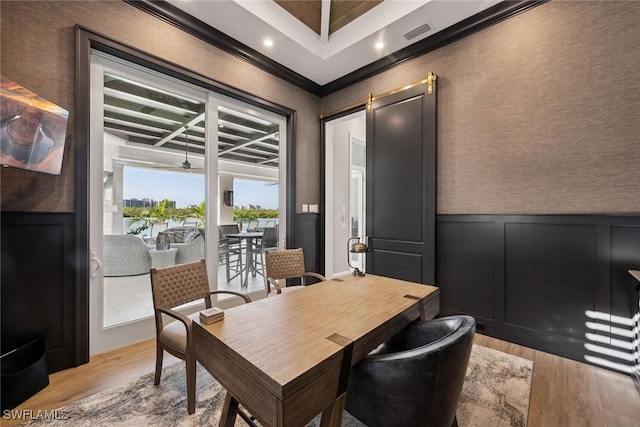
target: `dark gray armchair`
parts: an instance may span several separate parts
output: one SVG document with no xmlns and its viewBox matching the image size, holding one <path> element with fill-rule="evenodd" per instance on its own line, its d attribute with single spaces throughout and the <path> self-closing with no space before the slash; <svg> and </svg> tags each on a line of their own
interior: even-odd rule
<svg viewBox="0 0 640 427">
<path fill-rule="evenodd" d="M 456 411 L 465 376 L 475 332 L 475 320 L 470 316 L 461 315 L 441 318 L 432 321 L 414 322 L 370 353 L 352 367 L 349 379 L 346 403 L 346 410 L 370 427 L 444 427 L 457 426 Z"/>
</svg>

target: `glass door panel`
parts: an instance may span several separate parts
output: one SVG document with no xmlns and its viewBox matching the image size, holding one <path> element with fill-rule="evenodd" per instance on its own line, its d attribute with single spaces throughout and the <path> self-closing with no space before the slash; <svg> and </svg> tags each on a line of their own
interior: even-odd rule
<svg viewBox="0 0 640 427">
<path fill-rule="evenodd" d="M 234 100 L 225 100 L 218 106 L 218 137 L 219 211 L 218 216 L 220 227 L 219 231 L 218 288 L 243 292 L 251 294 L 264 293 L 265 286 L 263 254 L 266 247 L 261 235 L 267 227 L 277 228 L 280 236 L 278 246 L 282 248 L 286 233 L 284 215 L 286 211 L 284 186 L 279 185 L 284 179 L 283 158 L 286 154 L 281 141 L 286 141 L 285 118 Z M 234 231 L 241 233 L 241 237 L 226 236 Z"/>
<path fill-rule="evenodd" d="M 90 293 L 90 350 L 93 354 L 153 335 L 153 310 L 149 270 L 155 268 L 203 259 L 205 254 L 204 241 L 198 232 L 205 227 L 201 213 L 204 206 L 206 175 L 205 171 L 206 139 L 205 121 L 206 93 L 166 77 L 100 54 L 92 55 L 92 103 L 90 201 L 90 245 L 92 256 L 101 267 L 92 274 Z M 170 248 L 156 246 L 159 232 L 171 237 Z"/>
</svg>

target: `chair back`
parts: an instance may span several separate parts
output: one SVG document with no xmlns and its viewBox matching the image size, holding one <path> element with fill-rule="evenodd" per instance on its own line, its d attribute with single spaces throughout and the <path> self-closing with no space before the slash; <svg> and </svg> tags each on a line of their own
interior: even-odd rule
<svg viewBox="0 0 640 427">
<path fill-rule="evenodd" d="M 206 297 L 210 291 L 205 261 L 200 259 L 200 261 L 172 266 L 164 268 L 151 269 L 151 281 L 154 310 L 159 308 L 170 309 Z"/>
<path fill-rule="evenodd" d="M 226 234 L 230 234 L 239 233 L 239 226 L 236 224 L 229 224 L 225 225 L 220 225 L 218 226 L 219 232 L 219 238 L 222 239 L 226 237 Z"/>
<path fill-rule="evenodd" d="M 304 257 L 303 251 L 300 247 L 299 249 L 279 250 L 268 251 L 265 253 L 266 273 L 267 277 L 276 280 L 296 278 L 303 276 L 305 272 Z"/>
<path fill-rule="evenodd" d="M 278 242 L 279 238 L 278 231 L 278 227 L 269 227 L 264 229 L 263 235 L 261 241 L 261 249 L 274 248 L 278 249 Z"/>
<path fill-rule="evenodd" d="M 414 322 L 366 356 L 351 368 L 345 409 L 370 427 L 393 425 L 447 427 L 453 426 L 459 399 L 461 393 L 475 333 L 475 321 L 472 316 L 460 315 L 422 322 Z"/>
<path fill-rule="evenodd" d="M 168 223 L 164 222 L 165 223 L 153 223 L 151 226 L 151 237 L 155 237 L 159 234 L 157 233 L 167 230 L 168 227 Z"/>
</svg>

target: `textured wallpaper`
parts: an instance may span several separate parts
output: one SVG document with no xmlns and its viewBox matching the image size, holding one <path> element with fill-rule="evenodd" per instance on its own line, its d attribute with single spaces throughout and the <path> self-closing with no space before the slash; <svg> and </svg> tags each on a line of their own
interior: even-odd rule
<svg viewBox="0 0 640 427">
<path fill-rule="evenodd" d="M 319 202 L 319 115 L 365 99 L 369 92 L 377 94 L 423 79 L 430 70 L 438 74 L 438 214 L 640 213 L 640 48 L 640 2 L 549 2 L 322 99 L 318 98 L 122 2 L 0 2 L 1 74 L 70 111 L 69 134 L 61 177 L 3 168 L 0 174 L 0 201 L 2 210 L 21 211 L 72 212 L 74 203 L 73 132 L 75 85 L 74 28 L 77 24 L 229 85 L 296 110 L 297 128 L 297 205 Z"/>
<path fill-rule="evenodd" d="M 297 203 L 316 203 L 319 198 L 319 98 L 251 65 L 121 1 L 96 2 L 45 1 L 13 2 L 0 3 L 0 31 L 2 46 L 0 59 L 3 75 L 70 111 L 68 134 L 72 135 L 75 112 L 75 52 L 74 29 L 76 24 L 241 90 L 295 110 L 297 123 Z M 3 211 L 74 212 L 74 196 L 73 136 L 69 136 L 61 176 L 52 176 L 15 169 L 1 169 L 0 203 Z"/>
<path fill-rule="evenodd" d="M 640 2 L 549 2 L 440 49 L 322 99 L 322 112 L 330 112 L 366 98 L 368 93 L 380 93 L 423 79 L 430 70 L 438 75 L 438 214 L 503 214 L 640 213 L 640 48 Z"/>
</svg>

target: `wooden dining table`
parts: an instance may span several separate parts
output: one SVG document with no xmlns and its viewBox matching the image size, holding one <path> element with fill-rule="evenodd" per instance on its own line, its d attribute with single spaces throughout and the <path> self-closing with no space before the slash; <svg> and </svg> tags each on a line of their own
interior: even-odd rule
<svg viewBox="0 0 640 427">
<path fill-rule="evenodd" d="M 303 426 L 321 413 L 321 426 L 340 426 L 346 397 L 347 382 L 350 367 L 372 350 L 416 319 L 432 319 L 439 311 L 439 291 L 437 287 L 372 275 L 360 277 L 348 276 L 323 282 L 226 310 L 224 320 L 211 324 L 193 322 L 193 336 L 196 360 L 228 391 L 219 426 L 233 427 L 240 403 L 262 426 L 287 427 Z"/>
</svg>

